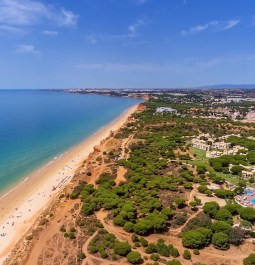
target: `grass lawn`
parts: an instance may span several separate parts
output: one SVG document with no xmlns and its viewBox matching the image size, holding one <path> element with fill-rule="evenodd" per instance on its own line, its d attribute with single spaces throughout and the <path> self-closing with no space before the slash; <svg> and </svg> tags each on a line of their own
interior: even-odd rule
<svg viewBox="0 0 255 265">
<path fill-rule="evenodd" d="M 235 185 L 237 185 L 239 181 L 240 181 L 238 177 L 232 177 L 234 176 L 230 177 L 227 177 L 226 180 L 232 184 Z M 232 174 L 229 174 L 226 176 L 230 175 Z"/>
<path fill-rule="evenodd" d="M 215 173 L 218 177 L 219 176 L 226 178 L 229 182 L 233 184 L 237 184 L 239 180 L 238 177 L 236 177 L 229 173 L 230 174 L 226 174 L 221 172 L 215 172 L 215 170 L 209 164 L 209 158 L 206 157 L 206 151 L 198 149 L 191 147 L 190 149 L 192 153 L 197 155 L 196 160 L 192 161 L 187 161 L 187 163 L 192 165 L 199 166 L 204 166 L 207 170 L 207 171 L 211 173 Z"/>
<path fill-rule="evenodd" d="M 208 172 L 216 174 L 216 176 L 219 176 L 224 178 L 229 182 L 234 185 L 237 185 L 239 181 L 239 179 L 238 177 L 231 174 L 232 173 L 227 174 L 220 172 L 216 172 L 213 167 L 210 166 L 209 162 L 209 158 L 206 157 L 206 151 L 198 149 L 191 147 L 190 150 L 193 154 L 196 154 L 196 160 L 190 161 L 192 160 L 186 161 L 184 161 L 188 164 L 196 166 L 201 166 L 206 168 Z"/>
<path fill-rule="evenodd" d="M 185 162 L 192 165 L 205 167 L 209 172 L 214 173 L 214 171 L 212 167 L 210 166 L 208 162 L 209 160 L 206 156 L 206 151 L 191 147 L 190 150 L 193 154 L 196 154 L 196 160 L 192 160 L 186 161 Z"/>
<path fill-rule="evenodd" d="M 192 153 L 197 155 L 196 160 L 191 161 L 191 160 L 186 163 L 197 166 L 202 166 L 206 167 L 206 168 L 210 173 L 214 173 L 218 176 L 229 179 L 233 179 L 233 182 L 236 182 L 238 178 L 233 176 L 233 175 L 229 173 L 230 174 L 225 174 L 221 172 L 216 172 L 209 164 L 209 158 L 206 157 L 206 151 L 202 150 L 192 147 L 191 146 L 190 150 Z M 230 182 L 232 183 L 231 180 Z"/>
<path fill-rule="evenodd" d="M 219 172 L 215 172 L 216 175 L 221 177 L 228 178 L 237 178 L 237 176 L 235 176 L 230 173 L 226 174 L 226 173 Z"/>
<path fill-rule="evenodd" d="M 197 166 L 200 167 L 198 166 L 204 167 L 210 172 L 212 172 L 213 168 L 205 161 L 195 160 L 192 161 L 190 160 L 184 162 L 186 162 L 186 163 Z"/>
<path fill-rule="evenodd" d="M 206 161 L 210 160 L 206 157 L 206 151 L 191 147 L 190 150 L 192 153 L 197 155 L 197 157 L 195 157 L 199 160 L 203 160 Z"/>
</svg>

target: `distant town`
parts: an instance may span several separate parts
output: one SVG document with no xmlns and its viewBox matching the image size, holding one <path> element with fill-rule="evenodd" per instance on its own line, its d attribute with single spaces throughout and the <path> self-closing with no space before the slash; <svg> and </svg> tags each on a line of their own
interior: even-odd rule
<svg viewBox="0 0 255 265">
<path fill-rule="evenodd" d="M 197 114 L 200 118 L 223 119 L 230 119 L 234 121 L 251 122 L 255 122 L 255 89 L 248 88 L 240 89 L 227 88 L 225 89 L 185 89 L 169 89 L 165 88 L 159 89 L 120 89 L 96 88 L 92 89 L 88 88 L 89 89 L 66 89 L 52 90 L 56 92 L 61 92 L 83 94 L 96 94 L 110 96 L 125 97 L 140 98 L 147 99 L 152 98 L 156 99 L 162 97 L 166 98 L 168 102 L 190 104 L 192 103 L 199 104 L 199 108 L 195 107 L 188 110 L 187 114 L 189 115 L 193 114 L 194 118 Z"/>
</svg>

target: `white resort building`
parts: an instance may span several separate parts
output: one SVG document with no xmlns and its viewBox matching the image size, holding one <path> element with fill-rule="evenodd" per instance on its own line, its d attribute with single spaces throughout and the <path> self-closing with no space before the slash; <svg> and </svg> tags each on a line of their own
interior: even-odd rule
<svg viewBox="0 0 255 265">
<path fill-rule="evenodd" d="M 216 140 L 215 137 L 208 134 L 201 134 L 195 138 L 191 140 L 193 147 L 198 149 L 205 150 L 206 152 L 206 157 L 209 158 L 215 158 L 220 157 L 224 155 L 235 155 L 238 153 L 243 154 L 242 150 L 243 151 L 249 150 L 248 149 L 239 145 L 236 145 L 232 146 L 230 142 L 226 142 L 223 140 L 225 140 L 231 135 L 225 136 L 223 136 Z M 255 173 L 255 168 L 254 171 Z"/>
<path fill-rule="evenodd" d="M 255 173 L 250 171 L 242 171 L 242 179 L 246 180 L 250 180 L 249 179 L 254 177 Z"/>
<path fill-rule="evenodd" d="M 207 151 L 209 151 L 210 147 L 210 145 L 208 145 L 206 141 L 197 139 L 195 138 L 196 139 L 192 139 L 193 148 L 194 146 L 195 148 Z"/>
<path fill-rule="evenodd" d="M 170 107 L 159 107 L 156 109 L 156 113 L 165 113 L 163 112 L 177 113 L 177 110 Z"/>
<path fill-rule="evenodd" d="M 222 142 L 216 142 L 212 143 L 212 148 L 224 150 L 230 148 L 231 144 L 232 143 Z"/>
<path fill-rule="evenodd" d="M 206 153 L 206 157 L 209 158 L 216 158 L 221 156 L 222 154 L 222 152 L 216 151 L 207 151 Z"/>
</svg>

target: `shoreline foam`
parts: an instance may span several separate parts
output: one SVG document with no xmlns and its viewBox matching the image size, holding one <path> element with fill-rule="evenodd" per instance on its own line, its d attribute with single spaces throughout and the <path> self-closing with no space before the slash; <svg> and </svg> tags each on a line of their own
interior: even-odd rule
<svg viewBox="0 0 255 265">
<path fill-rule="evenodd" d="M 18 241 L 29 229 L 41 212 L 46 209 L 55 198 L 58 193 L 71 181 L 76 171 L 89 154 L 93 151 L 94 146 L 98 145 L 101 141 L 109 136 L 111 131 L 114 131 L 118 129 L 126 122 L 128 117 L 136 110 L 137 106 L 136 104 L 125 111 L 117 118 L 113 121 L 99 130 L 76 146 L 68 150 L 51 161 L 28 176 L 14 188 L 7 192 L 4 196 L 0 198 L 0 254 L 0 265 L 6 259 Z"/>
</svg>

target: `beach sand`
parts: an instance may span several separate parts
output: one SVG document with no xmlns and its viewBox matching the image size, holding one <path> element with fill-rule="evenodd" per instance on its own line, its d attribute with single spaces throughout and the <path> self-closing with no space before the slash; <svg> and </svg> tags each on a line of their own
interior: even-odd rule
<svg viewBox="0 0 255 265">
<path fill-rule="evenodd" d="M 81 143 L 33 173 L 17 186 L 1 198 L 0 199 L 0 264 L 2 264 L 22 236 L 27 232 L 41 212 L 49 206 L 60 192 L 72 179 L 75 172 L 82 164 L 82 163 L 93 150 L 94 146 L 98 145 L 101 141 L 109 136 L 111 131 L 118 130 L 126 121 L 129 116 L 137 109 L 137 104 L 127 110 L 115 120 L 90 137 L 85 140 Z"/>
</svg>

